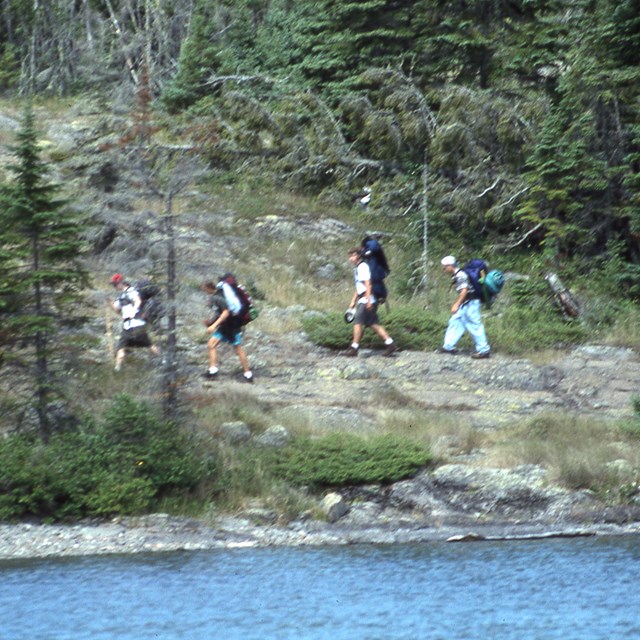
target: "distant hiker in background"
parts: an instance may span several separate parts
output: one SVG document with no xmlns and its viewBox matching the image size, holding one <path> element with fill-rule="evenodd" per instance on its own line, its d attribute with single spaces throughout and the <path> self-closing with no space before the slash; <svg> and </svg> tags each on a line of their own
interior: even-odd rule
<svg viewBox="0 0 640 640">
<path fill-rule="evenodd" d="M 451 314 L 445 334 L 443 346 L 438 350 L 440 353 L 457 354 L 456 344 L 467 330 L 475 342 L 475 351 L 471 357 L 481 359 L 490 357 L 490 349 L 482 321 L 480 307 L 480 299 L 476 296 L 468 275 L 464 270 L 459 268 L 456 258 L 450 254 L 441 260 L 442 270 L 452 276 L 452 283 L 456 290 L 457 297 L 451 309 Z"/>
<path fill-rule="evenodd" d="M 138 316 L 142 305 L 142 300 L 137 290 L 118 273 L 111 277 L 111 284 L 118 293 L 118 298 L 111 304 L 114 311 L 122 315 L 123 321 L 123 329 L 117 347 L 115 362 L 115 372 L 120 370 L 128 348 L 148 348 L 153 355 L 160 355 L 159 348 L 152 343 L 147 331 L 147 321 Z"/>
<path fill-rule="evenodd" d="M 241 294 L 238 290 L 235 280 L 231 274 L 225 274 L 216 285 L 210 281 L 204 282 L 200 288 L 209 296 L 208 305 L 212 312 L 212 316 L 205 320 L 206 331 L 212 335 L 208 341 L 209 367 L 204 377 L 210 379 L 216 378 L 219 372 L 217 364 L 217 349 L 221 342 L 232 345 L 238 356 L 243 370 L 243 378 L 246 382 L 253 383 L 253 376 L 245 351 L 242 345 L 242 327 L 245 323 L 242 316 L 245 312 L 241 298 Z"/>
<path fill-rule="evenodd" d="M 386 357 L 390 356 L 396 351 L 397 347 L 394 341 L 380 324 L 377 315 L 378 302 L 372 290 L 372 278 L 370 268 L 363 256 L 362 248 L 351 248 L 348 254 L 349 260 L 354 268 L 355 291 L 350 304 L 350 309 L 355 309 L 353 333 L 353 340 L 351 346 L 342 354 L 351 357 L 357 357 L 365 327 L 369 327 L 384 341 L 385 347 L 382 355 Z"/>
</svg>

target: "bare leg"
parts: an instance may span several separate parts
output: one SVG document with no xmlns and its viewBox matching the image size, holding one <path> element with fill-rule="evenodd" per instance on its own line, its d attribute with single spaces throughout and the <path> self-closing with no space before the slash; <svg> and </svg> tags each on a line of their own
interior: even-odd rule
<svg viewBox="0 0 640 640">
<path fill-rule="evenodd" d="M 234 347 L 237 354 L 240 360 L 243 370 L 245 373 L 250 371 L 248 360 L 246 353 L 243 347 L 239 345 Z"/>
<path fill-rule="evenodd" d="M 116 356 L 115 363 L 115 367 L 114 367 L 116 371 L 120 371 L 122 364 L 123 361 L 126 354 L 126 349 L 122 348 L 117 351 Z"/>
<path fill-rule="evenodd" d="M 244 349 L 240 344 L 234 347 L 237 354 L 240 360 L 243 370 L 243 377 L 247 382 L 252 383 L 253 381 L 253 375 L 249 366 L 248 360 Z"/>
<path fill-rule="evenodd" d="M 389 334 L 386 331 L 381 325 L 377 324 L 375 325 L 371 325 L 371 329 L 386 343 L 390 338 Z"/>
<path fill-rule="evenodd" d="M 210 370 L 216 368 L 217 362 L 217 354 L 216 349 L 220 342 L 219 338 L 211 337 L 208 342 L 209 367 Z"/>
</svg>

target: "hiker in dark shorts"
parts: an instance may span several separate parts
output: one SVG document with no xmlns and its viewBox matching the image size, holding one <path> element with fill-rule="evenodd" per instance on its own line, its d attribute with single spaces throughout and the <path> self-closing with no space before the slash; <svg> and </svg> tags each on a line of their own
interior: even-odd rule
<svg viewBox="0 0 640 640">
<path fill-rule="evenodd" d="M 111 279 L 111 284 L 118 293 L 118 297 L 112 304 L 113 309 L 122 315 L 123 321 L 123 329 L 117 345 L 115 364 L 115 371 L 120 371 L 124 359 L 128 349 L 133 348 L 148 348 L 153 355 L 159 355 L 160 351 L 157 346 L 153 344 L 148 334 L 146 321 L 137 317 L 142 303 L 140 296 L 133 286 L 123 278 L 122 274 L 115 274 Z"/>
<path fill-rule="evenodd" d="M 354 268 L 355 291 L 350 304 L 350 309 L 355 309 L 352 345 L 342 354 L 353 358 L 358 355 L 360 343 L 365 327 L 369 327 L 384 341 L 385 347 L 383 355 L 389 357 L 397 350 L 396 344 L 379 322 L 377 315 L 378 302 L 372 292 L 371 274 L 370 267 L 364 259 L 360 248 L 353 248 L 348 251 L 349 259 Z"/>
<path fill-rule="evenodd" d="M 217 364 L 217 349 L 220 343 L 231 344 L 239 358 L 243 371 L 243 378 L 246 382 L 253 383 L 253 376 L 242 342 L 242 327 L 241 320 L 232 314 L 229 308 L 229 302 L 225 296 L 224 286 L 222 281 L 217 284 L 209 281 L 202 284 L 201 289 L 209 296 L 209 305 L 213 315 L 205 320 L 207 331 L 211 336 L 208 341 L 209 365 L 204 377 L 210 379 L 216 378 L 219 372 Z"/>
</svg>

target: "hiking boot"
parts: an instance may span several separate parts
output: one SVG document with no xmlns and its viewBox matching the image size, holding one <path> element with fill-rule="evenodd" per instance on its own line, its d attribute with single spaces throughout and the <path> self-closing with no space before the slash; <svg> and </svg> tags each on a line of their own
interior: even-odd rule
<svg viewBox="0 0 640 640">
<path fill-rule="evenodd" d="M 458 350 L 454 348 L 452 349 L 446 349 L 443 347 L 438 347 L 435 351 L 436 353 L 443 354 L 456 355 L 458 354 Z"/>
<path fill-rule="evenodd" d="M 252 383 L 254 382 L 254 378 L 252 373 L 250 371 L 248 374 L 246 373 L 243 374 L 243 378 L 245 382 L 253 384 Z"/>
<path fill-rule="evenodd" d="M 211 380 L 216 379 L 218 376 L 218 372 L 210 373 L 212 372 L 208 371 L 203 374 L 203 378 Z"/>
<path fill-rule="evenodd" d="M 351 346 L 340 354 L 346 357 L 356 357 L 358 356 L 358 352 L 359 350 Z"/>
<path fill-rule="evenodd" d="M 490 351 L 487 351 L 483 352 L 474 352 L 471 356 L 471 358 L 476 359 L 485 359 L 490 358 Z"/>
<path fill-rule="evenodd" d="M 397 350 L 397 346 L 395 342 L 391 342 L 393 343 L 388 344 L 384 350 L 382 354 L 383 357 L 389 357 L 393 355 Z"/>
</svg>

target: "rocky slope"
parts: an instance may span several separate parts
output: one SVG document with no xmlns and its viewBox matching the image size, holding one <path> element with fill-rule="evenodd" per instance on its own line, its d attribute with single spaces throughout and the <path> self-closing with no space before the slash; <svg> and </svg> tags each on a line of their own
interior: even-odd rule
<svg viewBox="0 0 640 640">
<path fill-rule="evenodd" d="M 232 264 L 256 235 L 282 251 L 297 239 L 316 236 L 332 242 L 356 238 L 357 232 L 336 219 L 303 214 L 267 213 L 248 222 L 230 209 L 214 207 L 202 194 L 192 194 L 191 203 L 178 217 L 180 346 L 184 372 L 183 397 L 189 402 L 235 393 L 268 406 L 272 428 L 299 423 L 312 432 L 343 431 L 374 432 L 382 412 L 407 408 L 479 430 L 497 430 L 520 419 L 550 413 L 616 419 L 632 416 L 631 397 L 640 387 L 639 355 L 629 349 L 590 345 L 554 354 L 542 363 L 495 354 L 489 360 L 474 361 L 465 354 L 453 356 L 403 350 L 391 358 L 381 358 L 378 351 L 365 349 L 356 360 L 312 345 L 298 328 L 303 307 L 280 308 L 264 303 L 260 319 L 248 327 L 245 341 L 256 379 L 254 386 L 242 383 L 235 354 L 223 351 L 220 378 L 213 383 L 200 377 L 207 362 L 202 331 L 203 298 L 196 285 L 204 279 L 238 267 Z M 482 451 L 466 451 L 453 437 L 434 443 L 447 465 L 391 487 L 367 487 L 324 498 L 327 522 L 316 522 L 305 516 L 278 527 L 278 515 L 261 505 L 250 505 L 239 518 L 221 518 L 212 525 L 163 517 L 74 527 L 0 527 L 0 557 L 196 548 L 224 545 L 392 542 L 431 539 L 638 532 L 640 507 L 606 508 L 588 493 L 572 493 L 551 485 L 544 469 L 531 465 L 512 469 L 488 468 Z M 76 191 L 76 205 L 89 212 L 95 224 L 90 238 L 95 250 L 88 265 L 94 274 L 94 290 L 88 294 L 96 315 L 91 331 L 101 344 L 85 353 L 86 361 L 110 368 L 103 302 L 109 291 L 107 276 L 115 270 L 130 274 L 149 274 L 164 255 L 158 221 L 126 186 L 126 169 L 101 152 L 106 139 L 113 139 L 114 119 L 89 102 L 73 108 L 62 122 L 42 117 L 48 149 L 63 157 L 54 176 Z M 16 112 L 0 112 L 0 139 L 7 140 L 17 127 Z M 327 255 L 318 265 L 319 277 L 334 277 L 333 256 Z M 139 358 L 132 358 L 126 367 L 144 366 Z M 266 256 L 254 258 L 268 268 Z"/>
</svg>

